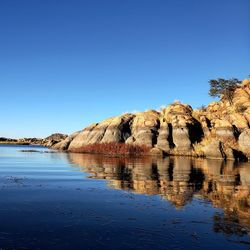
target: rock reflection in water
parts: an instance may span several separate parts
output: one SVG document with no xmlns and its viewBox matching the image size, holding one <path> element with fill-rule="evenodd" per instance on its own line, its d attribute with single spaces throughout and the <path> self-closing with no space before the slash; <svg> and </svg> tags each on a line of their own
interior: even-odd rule
<svg viewBox="0 0 250 250">
<path fill-rule="evenodd" d="M 222 232 L 226 234 L 235 234 L 239 235 L 249 233 L 250 229 L 250 163 L 236 163 L 231 161 L 227 162 L 218 160 L 196 159 L 180 157 L 168 158 L 109 158 L 96 155 L 73 154 L 69 154 L 69 161 L 79 166 L 83 172 L 87 172 L 91 174 L 90 178 L 100 179 L 104 179 L 108 180 L 108 184 L 111 188 L 127 190 L 141 194 L 154 195 L 159 194 L 165 199 L 171 202 L 176 208 L 180 209 L 190 202 L 194 196 L 202 198 L 211 201 L 214 207 L 223 208 L 224 214 L 215 213 L 214 218 L 214 232 Z"/>
</svg>

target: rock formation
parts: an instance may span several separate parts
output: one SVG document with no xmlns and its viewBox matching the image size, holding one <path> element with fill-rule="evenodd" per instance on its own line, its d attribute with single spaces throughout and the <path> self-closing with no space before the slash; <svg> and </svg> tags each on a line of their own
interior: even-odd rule
<svg viewBox="0 0 250 250">
<path fill-rule="evenodd" d="M 40 144 L 48 147 L 52 147 L 54 145 L 59 143 L 63 140 L 65 140 L 68 136 L 64 134 L 59 133 L 55 133 L 43 139 Z"/>
<path fill-rule="evenodd" d="M 69 136 L 64 140 L 54 144 L 52 148 L 56 149 L 73 151 L 89 144 L 112 143 L 124 143 L 140 145 L 144 145 L 152 148 L 151 153 L 156 154 L 184 155 L 189 156 L 204 156 L 208 158 L 225 158 L 230 159 L 250 157 L 250 153 L 249 149 L 250 143 L 250 132 L 249 128 L 250 120 L 250 80 L 244 80 L 240 86 L 236 89 L 231 103 L 222 95 L 220 101 L 211 103 L 205 108 L 193 110 L 191 106 L 176 102 L 159 111 L 149 110 L 132 114 L 127 113 L 116 117 L 110 118 L 99 123 L 93 124 L 84 129 Z"/>
</svg>

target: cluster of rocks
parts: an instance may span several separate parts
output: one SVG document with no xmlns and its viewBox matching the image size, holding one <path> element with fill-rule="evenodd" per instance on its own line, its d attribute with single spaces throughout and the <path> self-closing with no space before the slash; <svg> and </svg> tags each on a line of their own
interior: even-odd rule
<svg viewBox="0 0 250 250">
<path fill-rule="evenodd" d="M 93 124 L 80 131 L 74 133 L 59 142 L 52 145 L 52 148 L 60 150 L 70 150 L 78 149 L 85 145 L 91 144 L 108 143 L 125 143 L 141 145 L 145 145 L 151 148 L 150 154 L 163 154 L 193 156 L 203 156 L 209 158 L 225 158 L 230 159 L 250 157 L 250 131 L 249 127 L 250 121 L 250 80 L 244 80 L 240 86 L 235 90 L 233 98 L 231 102 L 222 96 L 220 101 L 211 103 L 206 107 L 200 109 L 192 110 L 192 106 L 176 102 L 159 111 L 149 110 L 132 114 L 128 113 Z"/>
</svg>

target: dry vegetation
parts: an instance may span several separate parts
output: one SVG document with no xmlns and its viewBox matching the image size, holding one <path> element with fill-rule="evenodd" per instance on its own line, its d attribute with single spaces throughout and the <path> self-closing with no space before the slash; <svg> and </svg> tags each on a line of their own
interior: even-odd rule
<svg viewBox="0 0 250 250">
<path fill-rule="evenodd" d="M 98 144 L 91 144 L 85 145 L 79 148 L 71 150 L 71 152 L 78 153 L 89 153 L 102 154 L 114 156 L 125 155 L 125 156 L 140 155 L 144 155 L 150 152 L 150 148 L 144 145 L 136 145 L 120 143 L 100 143 Z"/>
</svg>

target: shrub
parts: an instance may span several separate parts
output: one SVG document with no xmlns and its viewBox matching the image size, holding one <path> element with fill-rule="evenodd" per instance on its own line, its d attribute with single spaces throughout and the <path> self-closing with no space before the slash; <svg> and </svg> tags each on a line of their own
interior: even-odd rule
<svg viewBox="0 0 250 250">
<path fill-rule="evenodd" d="M 79 148 L 71 150 L 71 152 L 80 153 L 89 153 L 102 154 L 114 156 L 124 155 L 128 156 L 135 155 L 142 155 L 146 154 L 150 151 L 150 147 L 143 145 L 128 144 L 122 143 L 97 143 L 95 144 L 91 144 L 85 145 Z"/>
</svg>

